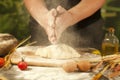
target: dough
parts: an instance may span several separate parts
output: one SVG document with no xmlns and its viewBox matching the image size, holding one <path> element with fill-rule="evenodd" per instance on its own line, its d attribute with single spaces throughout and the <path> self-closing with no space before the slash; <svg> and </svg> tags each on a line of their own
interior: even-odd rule
<svg viewBox="0 0 120 80">
<path fill-rule="evenodd" d="M 48 47 L 39 48 L 37 49 L 36 54 L 37 55 L 41 56 L 42 57 L 47 58 L 60 59 L 66 59 L 80 57 L 80 55 L 76 50 L 69 46 L 64 44 L 53 44 L 55 45 L 46 46 Z"/>
</svg>

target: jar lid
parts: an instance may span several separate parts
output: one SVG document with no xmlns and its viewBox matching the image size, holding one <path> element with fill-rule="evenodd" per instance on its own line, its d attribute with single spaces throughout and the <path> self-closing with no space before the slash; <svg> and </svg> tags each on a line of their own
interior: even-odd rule
<svg viewBox="0 0 120 80">
<path fill-rule="evenodd" d="M 109 28 L 108 29 L 109 32 L 114 32 L 116 30 L 112 27 L 111 27 Z"/>
</svg>

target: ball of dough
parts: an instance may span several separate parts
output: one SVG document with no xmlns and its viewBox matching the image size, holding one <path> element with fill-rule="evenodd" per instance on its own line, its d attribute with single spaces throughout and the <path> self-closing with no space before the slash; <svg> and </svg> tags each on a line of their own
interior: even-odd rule
<svg viewBox="0 0 120 80">
<path fill-rule="evenodd" d="M 41 57 L 46 58 L 59 59 L 64 59 L 77 58 L 81 56 L 75 49 L 70 46 L 63 44 L 54 44 L 56 45 L 51 45 L 46 47 L 40 48 L 38 48 L 35 54 L 40 56 Z"/>
</svg>

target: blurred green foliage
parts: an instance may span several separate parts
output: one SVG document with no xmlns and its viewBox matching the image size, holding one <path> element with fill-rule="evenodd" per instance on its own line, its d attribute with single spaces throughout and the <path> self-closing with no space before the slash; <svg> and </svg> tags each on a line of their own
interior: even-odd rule
<svg viewBox="0 0 120 80">
<path fill-rule="evenodd" d="M 0 0 L 0 33 L 8 33 L 13 34 L 16 38 L 20 39 L 27 38 L 25 37 L 29 36 L 29 27 L 28 29 L 29 25 L 28 26 L 29 22 L 29 14 L 25 8 L 23 2 L 23 0 Z M 105 5 L 103 6 L 102 11 L 102 15 L 105 20 L 105 27 L 108 28 L 106 27 L 111 27 L 111 26 L 115 27 L 116 31 L 116 33 L 115 33 L 119 39 L 120 41 L 120 4 L 119 6 L 120 2 L 119 0 L 105 0 L 107 1 Z"/>
<path fill-rule="evenodd" d="M 15 36 L 16 38 L 21 39 L 22 39 L 28 36 L 29 34 L 28 24 L 29 22 L 29 14 L 28 14 L 26 9 L 25 11 L 25 7 L 23 5 L 23 1 L 21 0 L 0 0 L 0 33 L 9 33 Z"/>
<path fill-rule="evenodd" d="M 119 39 L 120 41 L 120 1 L 118 0 L 105 0 L 107 1 L 105 5 L 104 5 L 102 10 L 102 14 L 105 20 L 105 26 L 106 28 L 110 27 L 114 27 L 115 29 L 115 33 L 116 35 Z"/>
</svg>

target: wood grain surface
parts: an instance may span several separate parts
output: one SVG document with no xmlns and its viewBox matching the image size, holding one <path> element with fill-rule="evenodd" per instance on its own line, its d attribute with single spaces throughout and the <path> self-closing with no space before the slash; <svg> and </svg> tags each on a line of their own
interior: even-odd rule
<svg viewBox="0 0 120 80">
<path fill-rule="evenodd" d="M 93 63 L 98 62 L 101 60 L 101 57 L 89 57 L 88 59 L 88 56 L 81 57 L 79 58 L 65 59 L 55 59 L 43 58 L 39 57 L 41 56 L 35 55 L 35 51 L 37 50 L 38 46 L 37 47 L 31 46 L 27 47 L 22 47 L 17 49 L 11 59 L 12 64 L 16 64 L 23 59 L 21 58 L 24 57 L 24 60 L 29 64 L 27 65 L 36 66 L 40 66 L 55 67 L 59 67 L 68 62 L 76 61 L 87 60 Z M 79 49 L 76 49 L 80 52 L 79 53 L 83 54 L 85 51 L 85 54 L 88 50 L 87 49 L 85 50 L 81 49 L 83 50 Z M 89 54 L 91 53 L 86 53 Z"/>
</svg>

